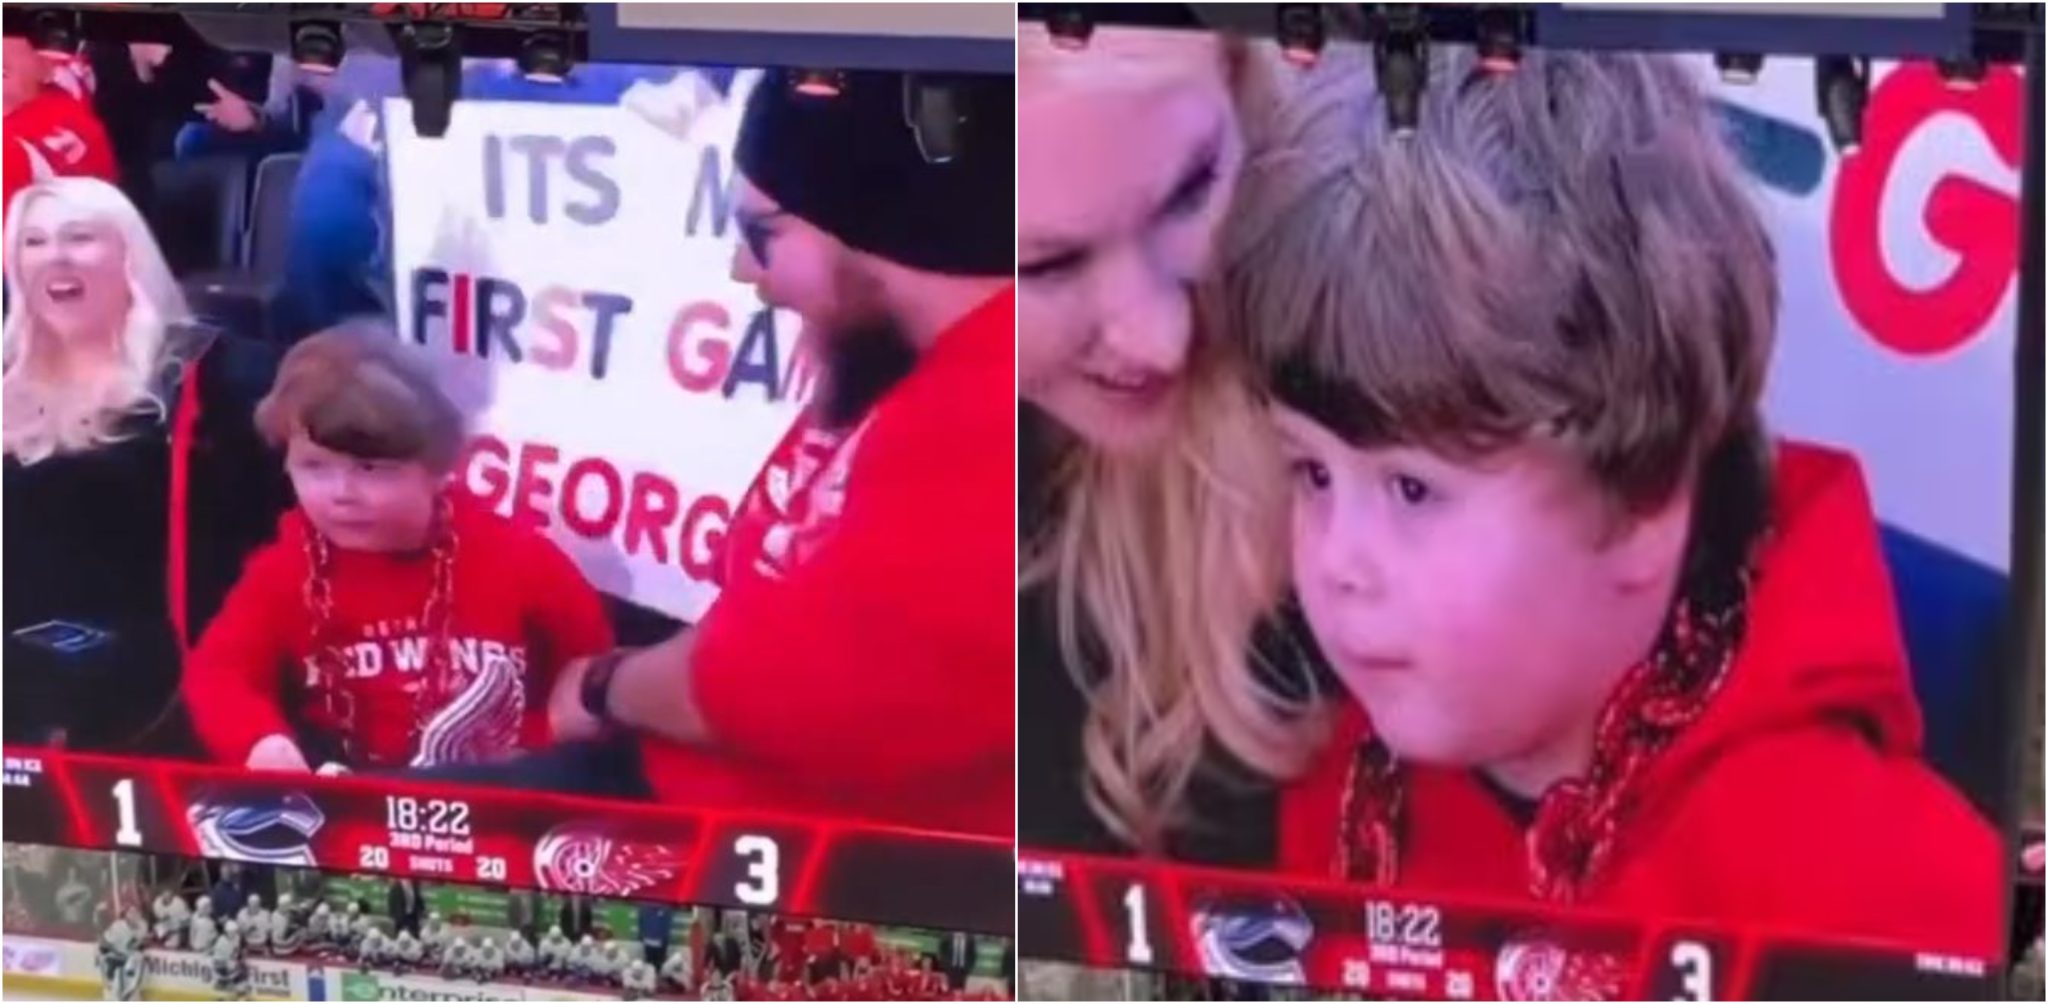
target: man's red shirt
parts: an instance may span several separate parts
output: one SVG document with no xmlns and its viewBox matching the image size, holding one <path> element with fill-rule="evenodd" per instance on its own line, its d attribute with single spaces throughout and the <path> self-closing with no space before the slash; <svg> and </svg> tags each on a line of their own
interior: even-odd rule
<svg viewBox="0 0 2048 1004">
<path fill-rule="evenodd" d="M 1014 832 L 1014 594 L 1015 430 L 1014 290 L 1010 288 L 954 324 L 857 427 L 842 437 L 823 436 L 804 419 L 792 429 L 743 500 L 728 538 L 723 593 L 697 628 L 690 662 L 695 695 L 715 747 L 708 752 L 653 738 L 643 743 L 646 774 L 663 802 L 790 811 L 1006 836 Z"/>
</svg>

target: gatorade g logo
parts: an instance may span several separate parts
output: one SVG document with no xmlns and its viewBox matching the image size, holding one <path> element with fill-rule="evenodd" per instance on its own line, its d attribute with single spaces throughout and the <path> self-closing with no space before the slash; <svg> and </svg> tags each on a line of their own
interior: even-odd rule
<svg viewBox="0 0 2048 1004">
<path fill-rule="evenodd" d="M 1929 62 L 1903 63 L 1874 86 L 1867 112 L 1863 149 L 1841 161 L 1830 219 L 1830 252 L 1841 297 L 1854 320 L 1886 348 L 1911 356 L 1935 355 L 1960 347 L 1989 324 L 2016 279 L 2019 220 L 2017 194 L 1968 175 L 1944 173 L 1923 191 L 1908 187 L 1921 172 L 1899 170 L 1910 147 L 1914 160 L 1939 157 L 1942 143 L 1956 135 L 1930 132 L 1939 122 L 1955 122 L 1979 132 L 1999 159 L 2017 174 L 2022 156 L 2022 76 L 2011 68 L 1994 68 L 1975 91 L 1950 90 Z M 1885 218 L 1913 217 L 1903 254 L 1952 260 L 1937 282 L 1900 275 L 1886 259 Z"/>
</svg>

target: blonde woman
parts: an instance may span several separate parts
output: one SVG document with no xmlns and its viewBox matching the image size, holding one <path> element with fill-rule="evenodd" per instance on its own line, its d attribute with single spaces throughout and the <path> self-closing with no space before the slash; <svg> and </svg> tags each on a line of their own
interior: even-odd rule
<svg viewBox="0 0 2048 1004">
<path fill-rule="evenodd" d="M 263 349 L 201 336 L 150 231 L 120 190 L 94 178 L 59 178 L 32 185 L 18 194 L 6 212 L 5 274 L 10 297 L 0 394 L 6 498 L 6 673 L 11 691 L 6 720 L 7 740 L 119 746 L 154 731 L 152 742 L 180 745 L 165 728 L 184 645 L 218 603 L 248 547 L 270 532 L 285 497 L 248 420 L 252 401 L 272 364 Z"/>
<path fill-rule="evenodd" d="M 6 275 L 8 287 L 22 301 L 6 320 L 4 331 L 4 453 L 24 465 L 89 450 L 128 436 L 130 418 L 164 413 L 167 404 L 157 396 L 167 366 L 166 337 L 172 326 L 191 320 L 185 300 L 139 213 L 117 187 L 93 178 L 58 178 L 24 189 L 8 218 Z"/>
<path fill-rule="evenodd" d="M 1311 661 L 1278 630 L 1254 646 L 1254 629 L 1281 601 L 1278 526 L 1259 524 L 1258 494 L 1279 491 L 1284 475 L 1251 410 L 1230 345 L 1197 329 L 1191 290 L 1204 273 L 1219 225 L 1228 210 L 1245 149 L 1232 93 L 1247 56 L 1212 33 L 1101 27 L 1082 52 L 1058 48 L 1041 25 L 1019 26 L 1019 377 L 1023 408 L 1020 634 L 1020 844 L 1138 852 L 1256 865 L 1271 856 L 1271 792 L 1259 779 L 1290 775 L 1315 744 L 1318 724 L 1304 713 Z"/>
</svg>

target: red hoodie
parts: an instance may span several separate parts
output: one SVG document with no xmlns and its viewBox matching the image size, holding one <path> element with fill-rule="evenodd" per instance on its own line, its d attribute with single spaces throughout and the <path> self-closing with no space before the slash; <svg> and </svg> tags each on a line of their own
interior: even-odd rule
<svg viewBox="0 0 2048 1004">
<path fill-rule="evenodd" d="M 2001 950 L 2002 862 L 1996 830 L 1920 759 L 1921 727 L 1870 504 L 1854 459 L 1819 447 L 1783 444 L 1776 470 L 1773 535 L 1752 591 L 1746 633 L 1728 677 L 1706 711 L 1647 769 L 1634 808 L 1621 822 L 1610 873 L 1588 890 L 1585 905 L 1647 916 L 1893 942 L 1914 949 L 1992 956 Z M 1409 766 L 1399 886 L 1522 901 L 1530 896 L 1523 834 L 1496 796 L 1469 771 Z M 1338 806 L 1363 716 L 1352 713 L 1328 753 L 1283 797 L 1281 856 L 1288 871 L 1329 874 L 1336 848 Z"/>
<path fill-rule="evenodd" d="M 116 184 L 119 180 L 112 145 L 90 105 L 53 85 L 4 116 L 4 199 L 9 204 L 19 190 L 37 181 L 60 176 L 90 176 Z"/>
<path fill-rule="evenodd" d="M 651 738 L 643 744 L 646 774 L 663 801 L 697 805 L 779 809 L 1008 836 L 1014 832 L 1014 583 L 1015 441 L 1014 291 L 1005 291 L 957 322 L 844 441 L 819 438 L 803 420 L 787 435 L 742 503 L 726 545 L 724 591 L 698 626 L 690 658 L 696 697 L 715 747 L 702 751 Z"/>
<path fill-rule="evenodd" d="M 368 765 L 405 764 L 420 754 L 429 762 L 471 762 L 546 743 L 546 699 L 552 679 L 565 662 L 611 648 L 611 630 L 600 599 L 569 558 L 546 537 L 512 523 L 460 493 L 452 506 L 455 547 L 448 666 L 455 673 L 450 700 L 421 735 L 420 750 L 413 750 L 412 733 L 421 667 L 428 640 L 419 620 L 431 586 L 431 558 L 335 550 L 332 569 L 333 635 L 347 665 L 356 707 L 356 743 Z M 216 760 L 241 765 L 256 741 L 274 733 L 292 734 L 285 708 L 287 675 L 306 664 L 313 640 L 305 587 L 311 570 L 305 548 L 310 524 L 294 509 L 282 518 L 277 539 L 254 555 L 190 658 L 183 685 L 196 730 Z"/>
</svg>

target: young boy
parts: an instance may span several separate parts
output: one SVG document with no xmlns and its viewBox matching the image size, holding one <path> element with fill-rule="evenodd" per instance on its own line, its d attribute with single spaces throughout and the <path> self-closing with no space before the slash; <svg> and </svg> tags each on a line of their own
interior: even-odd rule
<svg viewBox="0 0 2048 1004">
<path fill-rule="evenodd" d="M 1323 655 L 1349 697 L 1336 742 L 1282 796 L 1280 851 L 1284 868 L 1432 891 L 1595 905 L 1634 913 L 1990 955 L 1999 945 L 2001 859 L 1995 830 L 1919 759 L 1920 725 L 1870 505 L 1852 457 L 1766 438 L 1758 409 L 1778 308 L 1773 250 L 1701 94 L 1683 66 L 1656 57 L 1530 52 L 1515 73 L 1485 74 L 1464 49 L 1437 48 L 1413 135 L 1394 137 L 1366 60 L 1333 52 L 1268 119 L 1251 116 L 1258 152 L 1246 173 L 1214 303 L 1225 330 L 1244 334 L 1265 371 L 1292 480 L 1293 587 Z"/>
<path fill-rule="evenodd" d="M 561 665 L 611 648 L 611 630 L 597 594 L 564 553 L 539 533 L 516 526 L 452 488 L 448 479 L 463 442 L 462 417 L 419 359 L 389 331 L 346 329 L 315 334 L 292 348 L 254 418 L 263 436 L 282 452 L 299 504 L 282 519 L 276 540 L 254 555 L 190 659 L 183 687 L 199 735 L 216 760 L 260 769 L 324 771 L 469 763 L 498 759 L 548 741 L 545 695 Z"/>
</svg>

